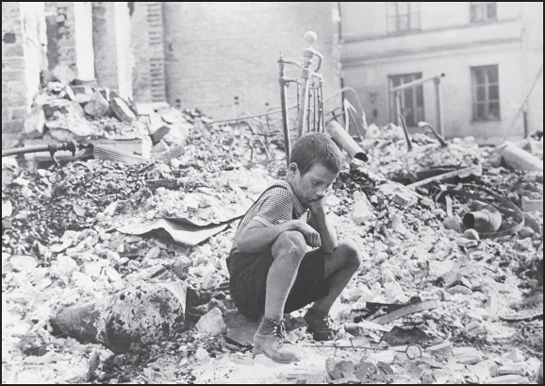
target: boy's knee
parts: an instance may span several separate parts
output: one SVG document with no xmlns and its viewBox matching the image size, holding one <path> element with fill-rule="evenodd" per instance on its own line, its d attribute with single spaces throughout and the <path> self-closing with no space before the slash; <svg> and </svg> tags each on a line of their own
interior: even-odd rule
<svg viewBox="0 0 545 386">
<path fill-rule="evenodd" d="M 299 232 L 295 231 L 287 231 L 280 234 L 276 240 L 273 245 L 273 254 L 275 258 L 281 255 L 283 256 L 298 257 L 302 258 L 305 255 L 307 247 L 306 242 L 303 235 Z"/>
<path fill-rule="evenodd" d="M 345 258 L 348 265 L 353 266 L 359 268 L 362 262 L 362 255 L 360 250 L 357 244 L 351 239 L 344 239 L 338 243 L 337 248 L 340 252 Z"/>
</svg>

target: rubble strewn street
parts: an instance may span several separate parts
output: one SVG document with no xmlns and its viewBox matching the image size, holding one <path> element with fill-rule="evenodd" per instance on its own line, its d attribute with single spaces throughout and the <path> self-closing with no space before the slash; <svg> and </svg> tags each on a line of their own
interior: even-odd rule
<svg viewBox="0 0 545 386">
<path fill-rule="evenodd" d="M 2 212 L 2 379 L 9 383 L 65 382 L 120 383 L 265 383 L 529 383 L 543 360 L 543 284 L 542 279 L 543 171 L 519 170 L 502 160 L 501 149 L 479 147 L 472 137 L 453 139 L 444 148 L 429 134 L 412 135 L 413 150 L 408 151 L 401 127 L 370 127 L 362 144 L 370 162 L 354 160 L 343 168 L 327 200 L 329 216 L 340 238 L 353 238 L 364 253 L 364 264 L 336 304 L 332 316 L 341 329 L 336 342 L 314 343 L 298 311 L 288 318 L 289 336 L 303 347 L 306 359 L 296 365 L 278 365 L 262 355 L 255 355 L 241 335 L 255 327 L 252 323 L 235 328 L 237 313 L 230 298 L 226 261 L 238 221 L 267 184 L 283 173 L 285 158 L 280 131 L 256 131 L 241 123 L 215 123 L 199 111 L 181 111 L 164 104 L 136 106 L 102 89 L 51 82 L 36 104 L 38 120 L 42 110 L 46 130 L 29 130 L 33 139 L 92 142 L 98 139 L 135 138 L 154 144 L 143 162 L 127 163 L 93 157 L 64 161 L 61 166 L 27 168 L 3 157 Z M 466 226 L 465 218 L 489 206 L 502 206 L 500 225 L 486 234 Z M 480 164 L 480 171 L 411 188 L 410 183 Z M 542 139 L 531 139 L 517 148 L 542 160 Z M 507 199 L 514 210 L 495 201 L 474 186 L 487 189 Z M 459 190 L 483 195 L 478 200 L 462 195 L 439 193 Z M 153 141 L 153 134 L 163 126 L 169 130 L 161 140 Z M 202 236 L 202 241 L 192 243 L 190 239 Z"/>
</svg>

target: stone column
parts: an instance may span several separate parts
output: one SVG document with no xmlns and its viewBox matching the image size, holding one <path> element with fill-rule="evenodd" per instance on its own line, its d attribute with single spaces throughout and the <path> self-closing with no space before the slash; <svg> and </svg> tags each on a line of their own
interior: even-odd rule
<svg viewBox="0 0 545 386">
<path fill-rule="evenodd" d="M 47 42 L 45 31 L 44 2 L 29 3 L 21 2 L 2 2 L 2 148 L 9 148 L 20 142 L 25 118 L 29 112 L 34 96 L 38 93 L 40 84 L 40 72 L 47 67 L 47 60 L 45 53 Z"/>
<path fill-rule="evenodd" d="M 129 3 L 125 2 L 92 2 L 93 24 L 93 44 L 95 59 L 95 68 L 96 78 L 100 86 L 108 87 L 112 90 L 117 92 L 124 98 L 132 98 L 132 84 L 133 56 L 131 50 L 131 20 Z"/>
</svg>

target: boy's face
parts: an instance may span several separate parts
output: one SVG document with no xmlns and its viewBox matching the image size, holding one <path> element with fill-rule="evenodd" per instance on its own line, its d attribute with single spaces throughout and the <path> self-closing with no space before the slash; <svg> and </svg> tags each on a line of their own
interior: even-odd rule
<svg viewBox="0 0 545 386">
<path fill-rule="evenodd" d="M 338 173 L 333 172 L 323 165 L 321 164 L 314 164 L 308 172 L 301 176 L 299 169 L 294 162 L 295 168 L 289 168 L 290 181 L 293 191 L 303 206 L 306 206 L 311 203 L 322 199 L 337 177 Z"/>
</svg>

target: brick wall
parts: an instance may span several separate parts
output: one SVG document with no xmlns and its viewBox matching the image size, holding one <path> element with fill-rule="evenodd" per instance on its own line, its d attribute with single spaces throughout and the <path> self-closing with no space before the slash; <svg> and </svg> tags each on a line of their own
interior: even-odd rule
<svg viewBox="0 0 545 386">
<path fill-rule="evenodd" d="M 47 36 L 48 46 L 47 53 L 49 69 L 54 68 L 57 64 L 62 63 L 66 64 L 72 69 L 79 79 L 89 80 L 95 78 L 94 61 L 94 53 L 92 47 L 92 7 L 91 2 L 46 2 L 45 6 L 47 30 Z"/>
<path fill-rule="evenodd" d="M 165 77 L 165 63 L 163 37 L 164 33 L 163 28 L 163 7 L 161 2 L 136 2 L 134 5 L 134 11 L 131 17 L 132 29 L 131 34 L 133 50 L 136 65 L 133 74 L 133 88 L 134 100 L 137 102 L 160 102 L 166 100 Z"/>
<path fill-rule="evenodd" d="M 94 49 L 96 79 L 101 86 L 107 87 L 117 92 L 123 97 L 132 98 L 132 74 L 134 62 L 133 55 L 131 49 L 131 26 L 129 8 L 127 2 L 93 2 L 92 5 L 93 51 Z"/>
<path fill-rule="evenodd" d="M 66 63 L 75 73 L 77 70 L 76 66 L 75 33 L 76 26 L 74 12 L 74 2 L 46 2 L 45 5 L 48 46 L 47 53 L 49 70 L 61 63 Z"/>
<path fill-rule="evenodd" d="M 3 2 L 2 7 L 2 148 L 14 147 L 20 140 L 25 118 L 30 109 L 33 98 L 39 90 L 40 78 L 40 71 L 46 67 L 47 60 L 45 56 L 45 49 L 47 41 L 45 33 L 44 2 L 31 3 Z"/>
<path fill-rule="evenodd" d="M 333 21 L 333 3 L 326 2 L 300 3 L 296 2 L 260 3 L 171 3 L 164 3 L 165 48 L 168 102 L 183 108 L 199 107 L 216 118 L 229 118 L 238 116 L 241 112 L 263 113 L 270 107 L 280 105 L 277 61 L 281 50 L 286 59 L 302 61 L 302 51 L 305 47 L 304 33 L 308 30 L 314 30 L 318 35 L 318 42 L 314 45 L 325 57 L 322 73 L 325 79 L 325 96 L 330 95 L 341 87 L 338 69 L 337 26 Z M 300 77 L 300 70 L 290 68 L 287 75 Z"/>
</svg>

